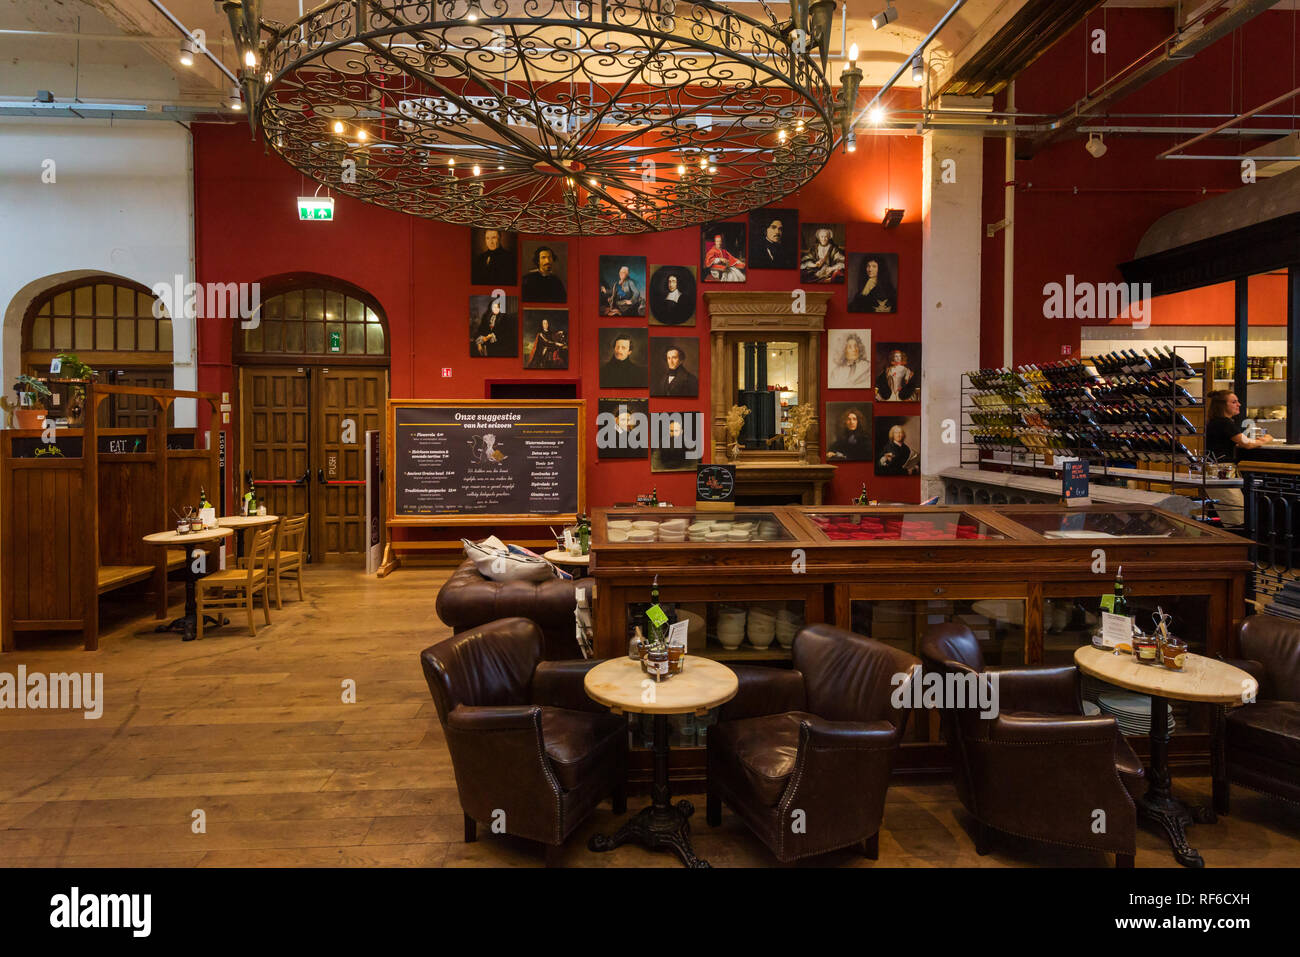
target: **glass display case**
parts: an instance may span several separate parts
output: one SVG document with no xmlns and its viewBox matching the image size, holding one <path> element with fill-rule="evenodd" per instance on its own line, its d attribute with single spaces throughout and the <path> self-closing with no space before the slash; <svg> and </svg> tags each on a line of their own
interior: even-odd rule
<svg viewBox="0 0 1300 957">
<path fill-rule="evenodd" d="M 683 508 L 641 508 L 637 509 L 612 509 L 605 513 L 596 533 L 598 542 L 607 545 L 638 545 L 655 543 L 724 545 L 766 542 L 788 542 L 795 537 L 794 532 L 786 526 L 777 512 L 769 510 L 737 509 L 731 512 L 701 511 Z"/>
<path fill-rule="evenodd" d="M 814 510 L 805 512 L 806 518 L 830 541 L 971 541 L 1008 538 L 1006 534 L 979 518 L 960 510 L 918 509 L 914 511 L 887 511 L 876 508 L 868 510 Z"/>
<path fill-rule="evenodd" d="M 1153 509 L 1129 509 L 1115 508 L 1081 511 L 1070 509 L 1046 508 L 1036 511 L 1025 509 L 1008 516 L 1012 521 L 1051 540 L 1112 538 L 1141 539 L 1159 538 L 1174 539 L 1208 538 L 1211 533 L 1209 526 Z"/>
<path fill-rule="evenodd" d="M 1251 569 L 1249 540 L 1159 510 L 1103 506 L 964 506 L 927 507 L 789 506 L 714 511 L 652 508 L 596 510 L 590 573 L 596 580 L 596 656 L 626 655 L 628 637 L 645 610 L 653 580 L 658 577 L 661 601 L 691 622 L 689 652 L 729 662 L 788 668 L 795 633 L 801 625 L 827 622 L 918 655 L 926 629 L 941 622 L 961 622 L 973 631 L 990 666 L 1068 664 L 1097 629 L 1102 596 L 1111 592 L 1121 564 L 1130 606 L 1145 628 L 1159 608 L 1173 616 L 1176 630 L 1197 654 L 1234 656 L 1231 635 L 1245 613 L 1245 574 Z M 919 715 L 909 729 L 899 767 L 944 767 L 937 714 Z M 1197 752 L 1206 721 L 1194 705 L 1174 713 L 1181 749 Z M 1089 688 L 1090 707 L 1111 689 Z"/>
</svg>

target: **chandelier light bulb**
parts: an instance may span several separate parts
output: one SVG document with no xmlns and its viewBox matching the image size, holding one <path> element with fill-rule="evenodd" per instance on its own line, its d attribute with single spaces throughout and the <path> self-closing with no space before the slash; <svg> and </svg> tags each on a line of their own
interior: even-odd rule
<svg viewBox="0 0 1300 957">
<path fill-rule="evenodd" d="M 859 46 L 855 43 L 849 47 L 849 58 L 850 68 L 856 67 L 859 54 Z"/>
<path fill-rule="evenodd" d="M 716 174 L 717 171 L 715 166 L 711 166 L 708 168 L 708 172 L 712 175 L 712 174 Z"/>
<path fill-rule="evenodd" d="M 701 156 L 699 164 L 701 169 L 706 169 L 708 166 L 708 162 L 707 157 Z"/>
<path fill-rule="evenodd" d="M 594 187 L 597 186 L 597 180 L 593 177 L 594 178 L 589 178 L 589 184 Z"/>
<path fill-rule="evenodd" d="M 267 70 L 264 75 L 263 79 L 265 83 L 269 85 L 273 79 L 273 75 L 271 71 Z"/>
<path fill-rule="evenodd" d="M 684 164 L 678 164 L 677 171 L 679 176 L 684 176 L 686 173 L 686 168 Z"/>
<path fill-rule="evenodd" d="M 367 132 L 363 129 L 359 129 L 357 132 L 357 139 L 360 141 L 365 141 L 368 136 Z"/>
<path fill-rule="evenodd" d="M 455 157 L 448 157 L 447 164 L 450 168 L 455 166 Z"/>
<path fill-rule="evenodd" d="M 244 62 L 247 67 L 256 67 L 257 63 L 257 57 L 255 52 L 251 48 L 245 52 L 244 58 Z"/>
<path fill-rule="evenodd" d="M 786 131 L 783 129 L 778 132 L 778 138 L 781 143 L 785 143 L 787 136 Z"/>
<path fill-rule="evenodd" d="M 505 168 L 504 164 L 499 164 L 497 168 L 498 171 L 503 171 L 506 169 Z"/>
<path fill-rule="evenodd" d="M 481 170 L 479 165 L 475 164 L 472 168 L 472 175 L 476 177 L 480 175 Z"/>
<path fill-rule="evenodd" d="M 334 133 L 338 134 L 342 134 L 345 128 L 343 123 L 340 121 L 336 121 L 333 125 L 333 129 Z"/>
</svg>

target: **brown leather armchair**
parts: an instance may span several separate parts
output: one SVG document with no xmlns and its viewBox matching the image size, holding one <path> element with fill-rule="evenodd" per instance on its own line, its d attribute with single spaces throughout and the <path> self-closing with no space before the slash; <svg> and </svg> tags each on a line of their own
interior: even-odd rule
<svg viewBox="0 0 1300 957">
<path fill-rule="evenodd" d="M 1248 660 L 1231 662 L 1250 673 L 1260 683 L 1255 702 L 1231 710 L 1225 721 L 1225 746 L 1229 781 L 1254 790 L 1274 795 L 1294 803 L 1300 803 L 1300 622 L 1269 615 L 1251 615 L 1239 625 L 1238 639 L 1241 652 Z M 1226 794 L 1221 811 L 1227 812 Z"/>
<path fill-rule="evenodd" d="M 910 672 L 919 659 L 882 643 L 829 625 L 813 625 L 800 631 L 793 642 L 793 671 L 750 666 L 734 666 L 740 685 L 736 696 L 722 708 L 718 724 L 709 731 L 707 751 L 707 822 L 719 826 L 723 803 L 736 812 L 783 863 L 860 843 L 868 857 L 878 858 L 878 837 L 893 760 L 903 735 L 907 714 L 892 707 L 893 675 Z"/>
<path fill-rule="evenodd" d="M 1116 853 L 1116 867 L 1133 867 L 1136 845 L 1136 799 L 1142 795 L 1144 768 L 1110 716 L 1087 717 L 1083 714 L 1079 674 L 1074 666 L 986 668 L 975 636 L 963 623 L 932 625 L 921 642 L 927 670 L 942 675 L 997 674 L 997 716 L 983 718 L 978 707 L 945 707 L 943 719 L 959 799 L 976 821 L 976 851 L 988 854 L 991 829 L 1043 842 Z M 1105 830 L 1095 831 L 1097 809 L 1105 812 Z"/>
<path fill-rule="evenodd" d="M 438 592 L 434 608 L 440 620 L 455 632 L 470 630 L 492 621 L 515 616 L 525 617 L 537 624 L 543 635 L 543 659 L 560 660 L 582 657 L 575 636 L 575 588 L 581 585 L 588 588 L 589 596 L 593 583 L 591 579 L 506 582 L 496 582 L 482 576 L 471 561 L 465 560 Z"/>
<path fill-rule="evenodd" d="M 476 840 L 476 821 L 495 822 L 503 812 L 505 832 L 546 844 L 548 866 L 554 863 L 565 840 L 606 796 L 611 796 L 615 814 L 626 811 L 627 728 L 625 719 L 612 715 L 585 695 L 583 677 L 599 661 L 541 661 L 542 631 L 532 622 L 518 617 L 492 622 L 470 632 L 457 634 L 422 651 L 421 663 L 450 751 L 465 822 L 465 842 Z"/>
</svg>

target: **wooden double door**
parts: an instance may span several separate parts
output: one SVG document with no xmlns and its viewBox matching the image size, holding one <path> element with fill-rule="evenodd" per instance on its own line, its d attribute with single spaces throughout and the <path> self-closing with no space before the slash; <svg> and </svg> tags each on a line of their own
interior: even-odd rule
<svg viewBox="0 0 1300 957">
<path fill-rule="evenodd" d="M 334 556 L 362 557 L 366 544 L 365 511 L 365 432 L 382 429 L 388 389 L 388 369 L 380 367 L 305 365 L 284 367 L 244 366 L 240 370 L 241 466 L 235 485 L 236 500 L 242 500 L 249 471 L 260 499 L 265 501 L 269 512 L 288 517 L 309 513 L 308 548 L 312 561 Z"/>
</svg>

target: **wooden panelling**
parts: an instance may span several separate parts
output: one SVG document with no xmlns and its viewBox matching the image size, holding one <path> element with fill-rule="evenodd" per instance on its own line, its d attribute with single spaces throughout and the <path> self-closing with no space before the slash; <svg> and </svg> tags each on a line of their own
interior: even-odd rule
<svg viewBox="0 0 1300 957">
<path fill-rule="evenodd" d="M 160 558 L 159 549 L 144 542 L 142 536 L 168 528 L 159 500 L 158 464 L 152 456 L 143 460 L 135 456 L 100 454 L 98 463 L 99 481 L 99 562 L 104 565 L 154 565 Z"/>
</svg>

